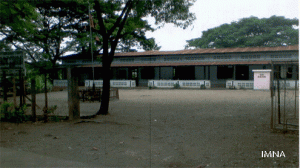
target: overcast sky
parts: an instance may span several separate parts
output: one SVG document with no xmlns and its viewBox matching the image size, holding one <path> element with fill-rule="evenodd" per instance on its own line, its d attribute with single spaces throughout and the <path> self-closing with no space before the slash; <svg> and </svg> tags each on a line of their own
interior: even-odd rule
<svg viewBox="0 0 300 168">
<path fill-rule="evenodd" d="M 229 24 L 234 21 L 238 21 L 243 18 L 247 18 L 253 16 L 260 18 L 268 18 L 274 15 L 292 19 L 295 18 L 299 18 L 299 0 L 197 0 L 191 8 L 190 11 L 196 14 L 196 19 L 191 26 L 184 30 L 176 27 L 172 24 L 167 24 L 162 28 L 153 32 L 147 32 L 146 35 L 148 38 L 153 37 L 155 38 L 157 44 L 161 47 L 160 51 L 166 51 L 183 50 L 186 44 L 186 40 L 201 37 L 203 31 L 205 31 L 211 28 L 217 27 L 225 23 Z"/>
</svg>

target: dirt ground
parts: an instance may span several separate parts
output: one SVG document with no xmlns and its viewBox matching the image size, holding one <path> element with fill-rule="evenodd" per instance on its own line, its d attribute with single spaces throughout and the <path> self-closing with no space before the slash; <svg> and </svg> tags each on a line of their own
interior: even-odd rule
<svg viewBox="0 0 300 168">
<path fill-rule="evenodd" d="M 98 116 L 93 119 L 46 123 L 25 123 L 19 124 L 1 123 L 1 141 L 0 146 L 21 151 L 27 151 L 51 157 L 88 163 L 97 167 L 299 167 L 299 133 L 284 134 L 270 130 L 270 92 L 265 91 L 243 90 L 167 90 L 155 89 L 151 90 L 145 89 L 119 89 L 120 99 L 110 101 L 110 116 Z M 49 93 L 49 106 L 57 105 L 56 115 L 68 115 L 67 91 Z M 81 115 L 92 115 L 99 109 L 100 103 L 80 102 Z M 262 157 L 262 151 L 283 151 L 286 157 Z M 43 107 L 44 95 L 40 93 L 37 97 L 39 107 Z M 41 114 L 41 109 L 37 112 Z"/>
</svg>

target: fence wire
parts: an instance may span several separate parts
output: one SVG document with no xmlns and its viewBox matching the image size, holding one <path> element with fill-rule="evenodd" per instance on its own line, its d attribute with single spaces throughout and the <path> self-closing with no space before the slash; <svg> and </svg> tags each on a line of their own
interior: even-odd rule
<svg viewBox="0 0 300 168">
<path fill-rule="evenodd" d="M 272 79 L 273 83 L 272 84 L 272 93 L 271 98 L 272 108 L 271 127 L 273 128 L 287 130 L 299 130 L 299 92 L 298 69 L 298 62 L 282 62 L 277 64 L 272 63 L 272 68 L 273 72 Z"/>
</svg>

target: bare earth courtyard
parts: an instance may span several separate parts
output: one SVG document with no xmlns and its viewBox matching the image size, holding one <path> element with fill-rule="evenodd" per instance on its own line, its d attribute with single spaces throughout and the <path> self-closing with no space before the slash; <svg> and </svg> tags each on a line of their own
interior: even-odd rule
<svg viewBox="0 0 300 168">
<path fill-rule="evenodd" d="M 29 122 L 20 124 L 1 123 L 1 147 L 30 152 L 45 156 L 86 163 L 94 167 L 299 167 L 299 134 L 286 134 L 274 132 L 270 129 L 270 92 L 265 91 L 243 90 L 166 90 L 156 89 L 152 90 L 144 89 L 119 89 L 120 99 L 110 101 L 110 116 L 98 116 L 92 119 L 81 119 L 76 121 L 41 123 L 43 122 L 33 123 Z M 56 115 L 68 115 L 67 91 L 49 93 L 49 106 L 57 105 Z M 99 109 L 100 103 L 80 102 L 81 115 L 92 115 Z M 286 157 L 262 157 L 262 151 L 283 151 Z M 40 107 L 44 107 L 44 94 L 37 94 L 37 103 Z M 38 113 L 42 114 L 41 109 L 37 109 Z"/>
</svg>

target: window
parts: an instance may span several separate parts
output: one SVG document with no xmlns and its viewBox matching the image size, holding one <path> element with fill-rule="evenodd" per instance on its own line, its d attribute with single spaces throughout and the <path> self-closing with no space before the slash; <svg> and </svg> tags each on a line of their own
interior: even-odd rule
<svg viewBox="0 0 300 168">
<path fill-rule="evenodd" d="M 185 60 L 202 60 L 206 58 L 203 56 L 188 56 L 190 57 L 185 57 Z"/>
<path fill-rule="evenodd" d="M 260 59 L 261 56 L 259 55 L 243 55 L 242 54 L 241 59 Z"/>
<path fill-rule="evenodd" d="M 122 62 L 134 62 L 134 58 L 120 58 L 119 61 Z"/>
<path fill-rule="evenodd" d="M 223 56 L 213 56 L 213 59 L 231 59 L 231 56 L 227 55 Z"/>
<path fill-rule="evenodd" d="M 182 59 L 182 57 L 164 57 L 164 61 L 181 61 Z"/>
<path fill-rule="evenodd" d="M 143 57 L 142 59 L 141 57 L 141 61 L 156 61 L 156 58 L 147 57 Z"/>
</svg>

